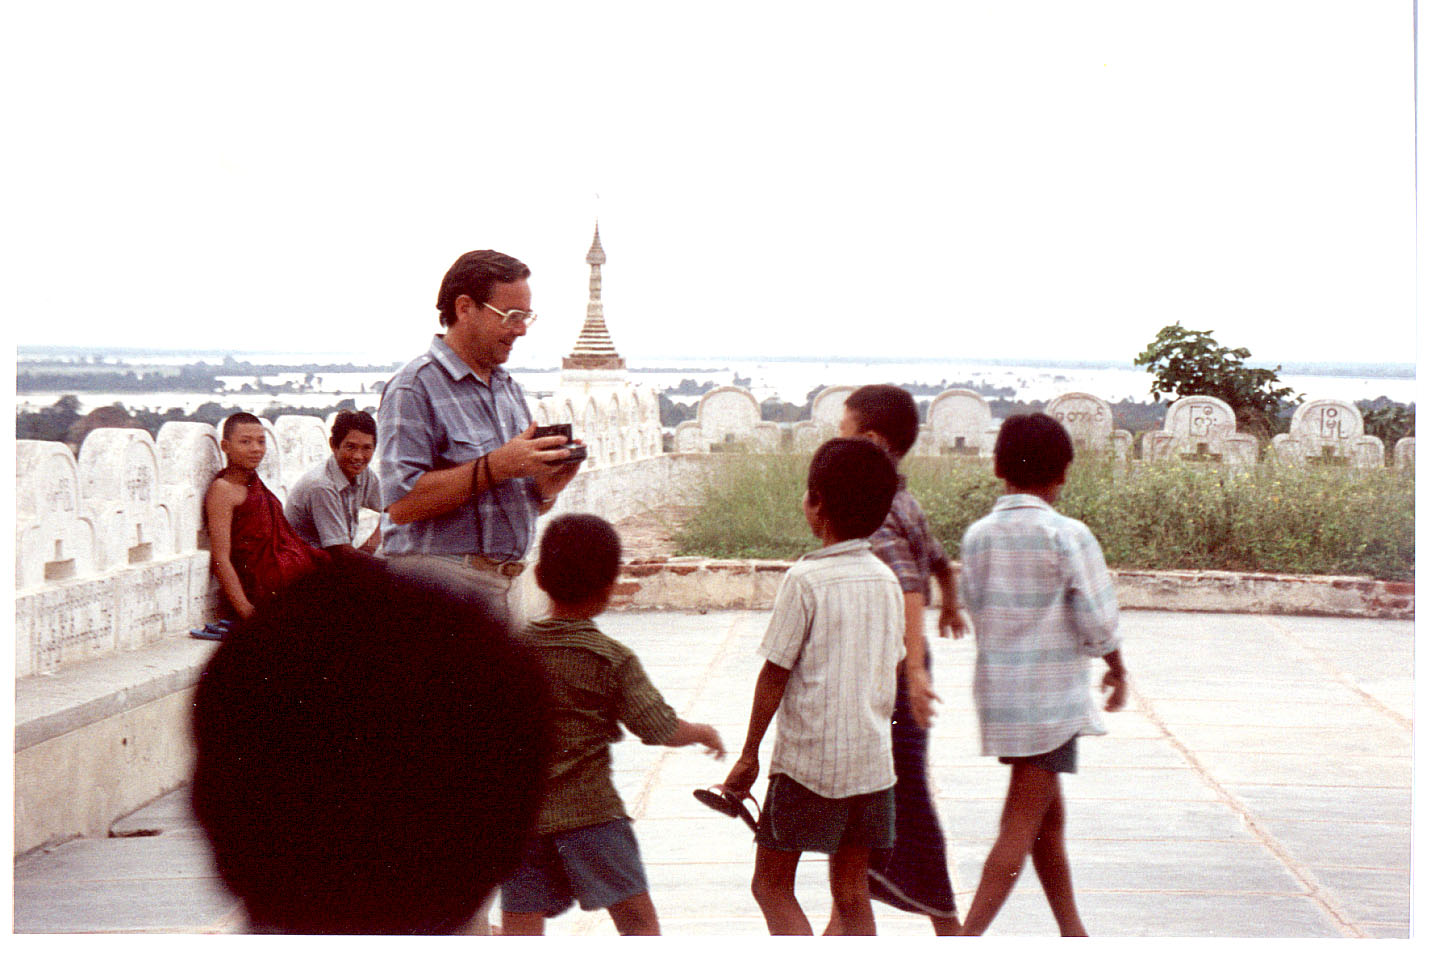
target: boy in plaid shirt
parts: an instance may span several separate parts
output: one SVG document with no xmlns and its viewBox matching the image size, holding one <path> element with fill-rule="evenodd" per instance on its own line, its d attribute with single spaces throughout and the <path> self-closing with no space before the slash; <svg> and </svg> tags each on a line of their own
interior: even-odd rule
<svg viewBox="0 0 1440 960">
<path fill-rule="evenodd" d="M 927 764 L 929 728 L 934 711 L 929 648 L 925 633 L 925 609 L 929 602 L 931 577 L 940 583 L 939 634 L 957 637 L 966 631 L 956 598 L 957 580 L 945 551 L 929 529 L 926 515 L 901 478 L 882 527 L 869 537 L 870 551 L 894 572 L 903 591 L 905 657 L 899 673 L 896 700 L 890 728 L 897 780 L 895 788 L 895 847 L 872 855 L 869 873 L 870 896 L 899 909 L 928 916 L 937 935 L 959 935 L 961 928 L 947 867 L 945 841 L 928 783 Z M 873 384 L 856 388 L 846 400 L 838 435 L 872 441 L 897 465 L 913 446 L 919 430 L 919 413 L 911 393 L 892 384 Z"/>
<path fill-rule="evenodd" d="M 1041 413 L 1008 417 L 1002 425 L 995 448 L 995 472 L 1006 486 L 991 514 L 971 525 L 962 539 L 962 591 L 976 632 L 977 654 L 974 689 L 984 753 L 1012 767 L 998 835 L 963 925 L 964 935 L 982 935 L 1004 902 L 1029 856 L 1063 936 L 1086 936 L 1074 899 L 1063 835 L 1065 812 L 1058 773 L 1075 773 L 1077 736 L 1105 733 L 1089 689 L 1090 659 L 1103 656 L 1108 668 L 1100 683 L 1111 691 L 1104 709 L 1115 712 L 1124 705 L 1128 684 L 1119 649 L 1117 601 L 1101 548 L 1085 523 L 1060 515 L 1053 508 L 1073 457 L 1073 446 L 1063 427 L 1051 417 Z"/>
</svg>

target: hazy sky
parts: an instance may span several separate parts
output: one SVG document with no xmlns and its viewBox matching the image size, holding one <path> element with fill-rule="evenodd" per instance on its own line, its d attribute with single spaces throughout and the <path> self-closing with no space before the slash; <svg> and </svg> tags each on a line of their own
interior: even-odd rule
<svg viewBox="0 0 1440 960">
<path fill-rule="evenodd" d="M 587 245 L 598 214 L 607 255 L 604 304 L 616 344 L 626 356 L 779 355 L 1131 358 L 1168 321 L 1213 330 L 1220 341 L 1275 360 L 1415 360 L 1412 11 L 1409 0 L 987 3 L 292 3 L 23 3 L 8 7 L 3 49 L 12 241 L 9 317 L 19 343 L 373 351 L 402 359 L 424 350 L 440 276 L 462 251 L 493 246 L 529 262 L 540 322 L 512 364 L 551 364 L 573 344 L 586 310 Z"/>
</svg>

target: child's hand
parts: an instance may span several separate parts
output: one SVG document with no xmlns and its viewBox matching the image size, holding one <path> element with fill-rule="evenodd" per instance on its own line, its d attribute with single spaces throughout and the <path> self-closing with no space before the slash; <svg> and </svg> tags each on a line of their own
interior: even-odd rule
<svg viewBox="0 0 1440 960">
<path fill-rule="evenodd" d="M 942 603 L 939 613 L 937 628 L 939 635 L 952 638 L 959 638 L 965 635 L 967 628 L 959 607 L 952 604 Z"/>
<path fill-rule="evenodd" d="M 758 776 L 759 769 L 758 756 L 748 756 L 742 753 L 722 785 L 722 790 L 737 797 L 744 797 L 748 795 Z"/>
<path fill-rule="evenodd" d="M 1126 672 L 1112 667 L 1106 671 L 1101 680 L 1102 689 L 1109 689 L 1110 693 L 1104 708 L 1108 712 L 1116 712 L 1123 708 L 1126 701 L 1128 689 L 1128 682 Z"/>
<path fill-rule="evenodd" d="M 718 733 L 712 726 L 694 723 L 681 719 L 677 724 L 675 731 L 664 745 L 670 747 L 682 747 L 700 743 L 705 746 L 708 754 L 718 759 L 724 758 L 725 751 Z"/>
<path fill-rule="evenodd" d="M 713 726 L 702 724 L 695 724 L 694 742 L 705 746 L 707 755 L 719 759 L 723 759 L 725 755 L 725 748 L 717 730 Z"/>
<path fill-rule="evenodd" d="M 936 712 L 933 703 L 941 701 L 933 690 L 928 672 L 922 666 L 916 669 L 908 670 L 906 676 L 911 714 L 917 725 L 923 728 L 928 728 Z"/>
</svg>

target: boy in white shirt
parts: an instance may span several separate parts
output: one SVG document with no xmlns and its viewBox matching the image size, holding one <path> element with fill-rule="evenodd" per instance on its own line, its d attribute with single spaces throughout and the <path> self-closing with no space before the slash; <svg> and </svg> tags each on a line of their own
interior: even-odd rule
<svg viewBox="0 0 1440 960">
<path fill-rule="evenodd" d="M 761 648 L 766 660 L 757 680 L 745 746 L 722 788 L 730 796 L 745 797 L 759 775 L 758 748 L 773 717 L 777 726 L 768 788 L 759 821 L 753 891 L 771 934 L 812 934 L 811 927 L 794 894 L 795 871 L 802 851 L 829 854 L 831 890 L 840 934 L 874 935 L 875 925 L 868 892 L 869 850 L 894 846 L 894 781 L 890 728 L 899 664 L 904 654 L 904 614 L 901 590 L 894 573 L 871 553 L 867 539 L 884 521 L 897 487 L 896 469 L 878 446 L 859 439 L 836 439 L 821 446 L 811 462 L 803 507 L 808 523 L 825 546 L 801 558 L 783 579 Z"/>
</svg>

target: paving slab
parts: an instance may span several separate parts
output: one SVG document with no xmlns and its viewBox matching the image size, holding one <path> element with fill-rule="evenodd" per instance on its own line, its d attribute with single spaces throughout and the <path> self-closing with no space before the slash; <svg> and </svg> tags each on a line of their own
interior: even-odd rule
<svg viewBox="0 0 1440 960">
<path fill-rule="evenodd" d="M 1080 909 L 1091 935 L 1190 937 L 1407 937 L 1410 932 L 1414 626 L 1412 622 L 1125 611 L 1120 624 L 1137 697 L 1129 710 L 1105 717 L 1109 735 L 1082 740 L 1078 775 L 1064 777 L 1068 845 Z M 15 929 L 20 932 L 229 932 L 244 929 L 238 906 L 220 887 L 182 790 L 116 822 L 112 838 L 79 840 L 15 859 Z M 699 751 L 648 747 L 628 737 L 614 749 L 616 783 L 633 817 L 664 932 L 681 935 L 762 936 L 764 920 L 749 893 L 754 841 L 744 825 L 703 808 L 689 792 L 721 780 L 729 768 Z M 767 613 L 717 610 L 706 613 L 620 612 L 603 615 L 600 626 L 638 652 L 649 674 L 685 718 L 716 725 L 733 754 L 743 739 Z M 961 910 L 968 904 L 993 837 L 1008 780 L 1008 768 L 980 755 L 969 686 L 975 656 L 969 640 L 938 640 L 934 678 L 944 701 L 932 732 L 930 777 L 946 834 L 948 863 Z M 1002 937 L 1053 936 L 1056 927 L 1032 870 L 1027 868 L 989 932 Z M 797 873 L 797 895 L 818 928 L 830 910 L 825 860 L 807 855 Z M 614 936 L 607 914 L 571 910 L 547 925 L 558 936 Z M 877 927 L 883 936 L 929 936 L 928 920 L 877 904 Z"/>
</svg>

